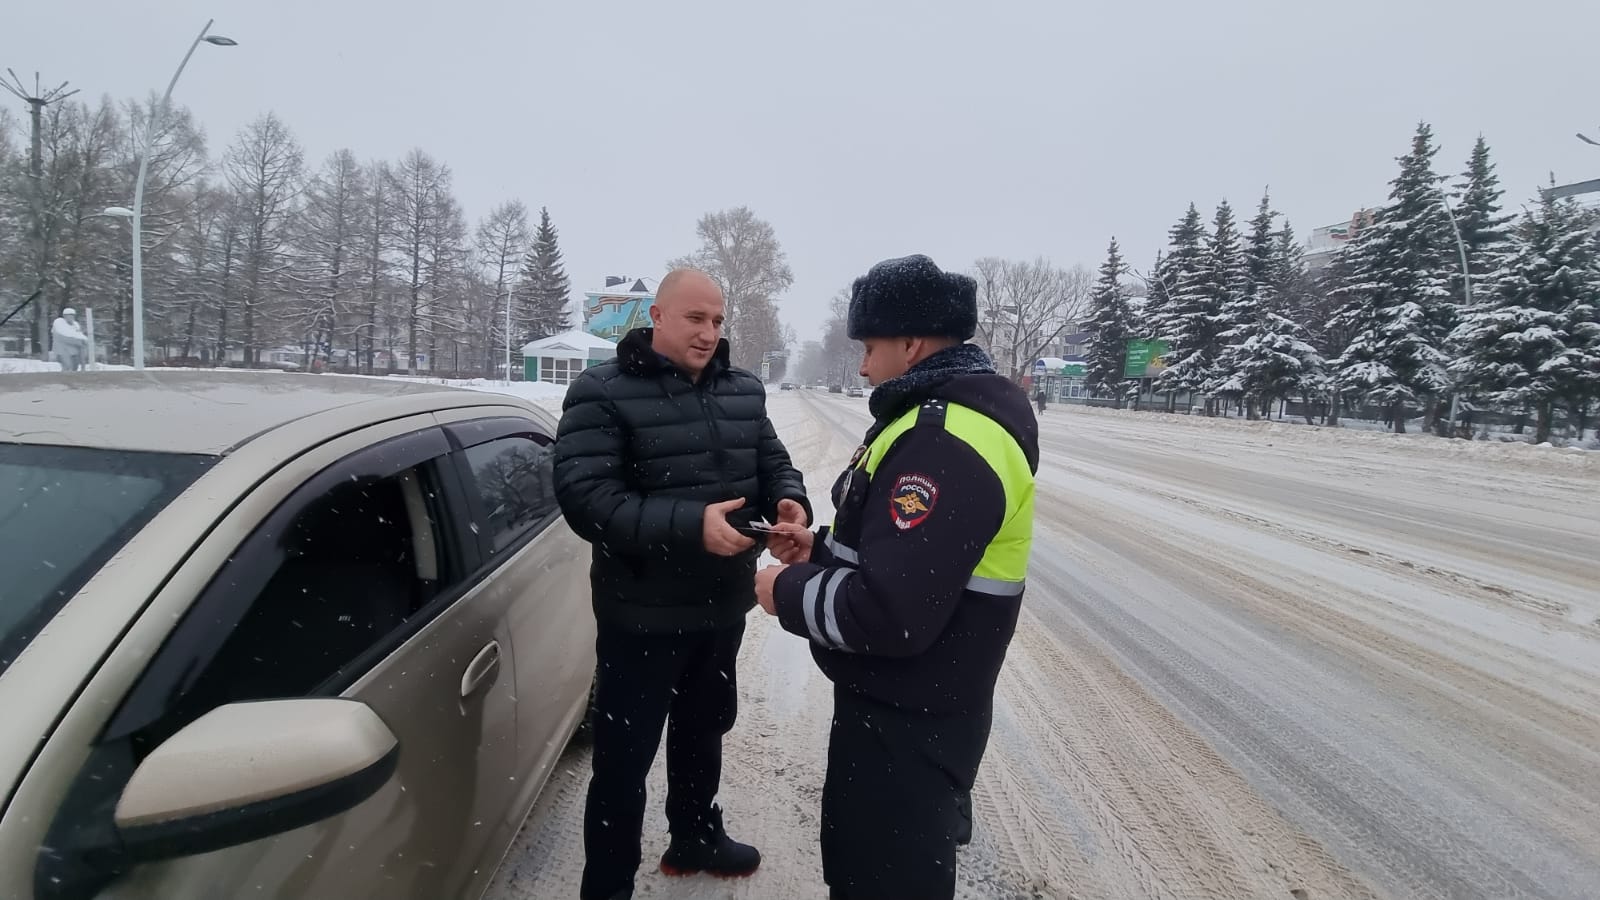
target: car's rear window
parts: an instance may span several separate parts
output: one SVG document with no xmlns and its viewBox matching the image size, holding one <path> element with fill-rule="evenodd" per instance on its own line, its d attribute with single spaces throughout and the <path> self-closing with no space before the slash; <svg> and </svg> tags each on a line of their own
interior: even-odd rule
<svg viewBox="0 0 1600 900">
<path fill-rule="evenodd" d="M 213 457 L 46 446 L 0 444 L 0 672 L 4 671 L 64 603 L 99 569 L 133 534 L 207 468 Z"/>
</svg>

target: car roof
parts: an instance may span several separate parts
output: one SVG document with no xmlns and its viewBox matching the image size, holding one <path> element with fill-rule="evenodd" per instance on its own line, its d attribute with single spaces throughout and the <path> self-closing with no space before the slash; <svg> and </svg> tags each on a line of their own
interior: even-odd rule
<svg viewBox="0 0 1600 900">
<path fill-rule="evenodd" d="M 165 370 L 0 375 L 0 442 L 214 455 L 221 455 L 262 434 L 305 417 L 337 409 L 349 410 L 352 427 L 415 411 L 419 395 L 437 394 L 443 408 L 499 403 L 521 405 L 515 398 L 443 386 L 385 378 L 269 372 L 204 372 Z"/>
</svg>

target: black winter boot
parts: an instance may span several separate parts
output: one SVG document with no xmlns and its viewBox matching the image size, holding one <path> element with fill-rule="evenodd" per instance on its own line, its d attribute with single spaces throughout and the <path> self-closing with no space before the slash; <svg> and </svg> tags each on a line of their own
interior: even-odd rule
<svg viewBox="0 0 1600 900">
<path fill-rule="evenodd" d="M 761 860 L 759 851 L 752 846 L 735 841 L 728 837 L 724 829 L 720 807 L 714 806 L 698 828 L 687 834 L 673 833 L 671 842 L 660 863 L 660 872 L 670 876 L 683 876 L 704 872 L 721 878 L 744 877 L 753 874 L 759 867 Z"/>
</svg>

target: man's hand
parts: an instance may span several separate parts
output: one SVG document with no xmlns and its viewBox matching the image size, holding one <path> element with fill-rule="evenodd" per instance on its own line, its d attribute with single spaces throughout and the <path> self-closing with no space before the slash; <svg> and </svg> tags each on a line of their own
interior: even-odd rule
<svg viewBox="0 0 1600 900">
<path fill-rule="evenodd" d="M 726 557 L 734 556 L 749 549 L 755 545 L 754 540 L 741 534 L 729 524 L 726 517 L 728 513 L 743 506 L 746 501 L 742 498 L 707 505 L 704 512 L 702 527 L 703 541 L 706 549 L 713 554 Z"/>
<path fill-rule="evenodd" d="M 767 549 L 779 562 L 786 565 L 810 561 L 815 538 L 815 534 L 801 524 L 780 521 L 768 537 L 767 542 Z"/>
<path fill-rule="evenodd" d="M 755 585 L 757 600 L 762 609 L 770 615 L 776 615 L 774 591 L 777 577 L 787 568 L 786 564 L 764 568 L 757 571 L 755 577 Z"/>
<path fill-rule="evenodd" d="M 777 506 L 777 524 L 792 524 L 806 527 L 810 525 L 804 507 L 798 502 L 792 499 L 782 499 Z"/>
</svg>

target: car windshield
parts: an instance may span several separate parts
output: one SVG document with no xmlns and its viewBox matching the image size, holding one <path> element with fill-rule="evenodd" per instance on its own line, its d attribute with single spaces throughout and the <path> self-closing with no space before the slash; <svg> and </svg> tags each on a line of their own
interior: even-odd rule
<svg viewBox="0 0 1600 900">
<path fill-rule="evenodd" d="M 130 537 L 208 466 L 212 457 L 62 447 L 0 444 L 0 573 L 0 672 L 4 671 L 64 603 L 116 552 Z"/>
</svg>

